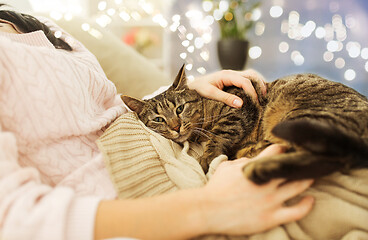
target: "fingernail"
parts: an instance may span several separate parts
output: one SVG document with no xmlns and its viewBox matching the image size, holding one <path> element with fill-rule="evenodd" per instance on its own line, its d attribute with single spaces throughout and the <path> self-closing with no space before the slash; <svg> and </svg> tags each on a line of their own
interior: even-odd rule
<svg viewBox="0 0 368 240">
<path fill-rule="evenodd" d="M 314 197 L 310 196 L 305 197 L 307 198 L 307 201 L 313 204 L 315 200 Z"/>
<path fill-rule="evenodd" d="M 309 183 L 311 186 L 314 182 L 314 179 L 309 179 Z"/>
<path fill-rule="evenodd" d="M 263 92 L 264 97 L 267 93 L 267 89 L 264 89 Z"/>
<path fill-rule="evenodd" d="M 242 102 L 240 99 L 234 99 L 232 103 L 233 106 L 236 107 L 241 107 L 243 103 Z"/>
</svg>

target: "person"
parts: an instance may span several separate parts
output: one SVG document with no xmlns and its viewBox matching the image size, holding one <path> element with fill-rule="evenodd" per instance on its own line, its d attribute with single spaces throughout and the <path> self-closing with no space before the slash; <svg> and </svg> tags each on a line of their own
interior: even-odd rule
<svg viewBox="0 0 368 240">
<path fill-rule="evenodd" d="M 103 239 L 115 237 L 130 237 L 140 239 L 186 239 L 206 234 L 227 234 L 236 235 L 257 233 L 285 223 L 298 220 L 306 216 L 313 206 L 313 198 L 307 195 L 300 202 L 290 206 L 284 205 L 285 201 L 298 195 L 308 188 L 314 181 L 308 180 L 285 183 L 283 179 L 277 179 L 259 187 L 243 177 L 241 170 L 246 163 L 257 159 L 239 159 L 222 163 L 206 185 L 199 188 L 182 190 L 168 194 L 138 199 L 116 199 L 116 194 L 104 165 L 103 158 L 95 143 L 105 128 L 126 110 L 114 86 L 106 77 L 94 56 L 81 44 L 49 20 L 7 10 L 0 10 L 0 218 L 0 239 Z M 263 78 L 253 70 L 238 71 L 224 70 L 196 79 L 190 86 L 201 94 L 237 107 L 242 105 L 241 99 L 222 91 L 223 86 L 234 85 L 242 88 L 257 98 L 249 79 L 256 79 L 262 84 Z M 283 147 L 274 144 L 261 153 L 259 157 L 282 153 Z M 62 31 L 62 38 L 55 38 L 54 31 Z"/>
</svg>

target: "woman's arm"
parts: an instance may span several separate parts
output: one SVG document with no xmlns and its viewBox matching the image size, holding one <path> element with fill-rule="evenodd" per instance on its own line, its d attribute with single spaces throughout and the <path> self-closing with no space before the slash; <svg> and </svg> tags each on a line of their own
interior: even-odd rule
<svg viewBox="0 0 368 240">
<path fill-rule="evenodd" d="M 239 108 L 243 104 L 242 100 L 238 97 L 232 94 L 227 93 L 221 90 L 226 86 L 236 86 L 242 88 L 256 100 L 258 97 L 256 92 L 250 80 L 251 78 L 259 83 L 263 94 L 266 94 L 266 88 L 265 81 L 262 75 L 254 70 L 250 69 L 243 71 L 223 70 L 198 78 L 193 81 L 189 83 L 189 88 L 196 90 L 200 94 L 205 97 L 224 102 L 225 103 L 230 106 Z"/>
<path fill-rule="evenodd" d="M 78 197 L 75 193 L 73 189 L 66 187 L 52 187 L 43 183 L 37 169 L 30 167 L 21 167 L 18 163 L 18 151 L 16 137 L 10 132 L 2 131 L 0 124 L 0 239 L 30 239 L 47 240 L 51 239 L 55 240 L 92 239 L 93 237 L 94 218 L 97 207 L 100 201 L 99 197 Z"/>
<path fill-rule="evenodd" d="M 310 197 L 306 197 L 296 205 L 287 207 L 282 205 L 285 201 L 299 194 L 305 190 L 312 184 L 311 180 L 300 181 L 280 185 L 283 181 L 282 179 L 274 180 L 264 185 L 259 186 L 244 178 L 241 168 L 250 160 L 246 158 L 222 163 L 216 171 L 207 185 L 202 188 L 185 190 L 155 197 L 132 200 L 124 200 L 102 201 L 99 206 L 96 218 L 95 233 L 95 238 L 100 239 L 112 237 L 132 237 L 140 239 L 186 239 L 204 234 L 250 234 L 260 232 L 281 224 L 297 220 L 305 216 L 311 209 L 314 200 Z M 261 156 L 280 153 L 283 149 L 279 146 L 273 145 L 265 150 Z"/>
</svg>

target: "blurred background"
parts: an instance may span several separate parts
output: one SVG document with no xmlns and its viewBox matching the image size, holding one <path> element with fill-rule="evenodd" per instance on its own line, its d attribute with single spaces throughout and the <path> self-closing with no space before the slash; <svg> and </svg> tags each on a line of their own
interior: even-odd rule
<svg viewBox="0 0 368 240">
<path fill-rule="evenodd" d="M 191 78 L 216 71 L 222 68 L 239 68 L 239 66 L 230 67 L 234 58 L 238 64 L 242 61 L 240 68 L 253 68 L 259 71 L 270 81 L 288 74 L 306 72 L 315 73 L 332 80 L 341 82 L 368 96 L 368 0 L 306 0 L 302 1 L 288 0 L 175 0 L 8 0 L 0 2 L 7 3 L 18 10 L 29 13 L 43 13 L 56 20 L 72 21 L 76 17 L 86 19 L 86 23 L 80 23 L 80 29 L 98 37 L 87 22 L 91 20 L 118 37 L 121 42 L 130 46 L 165 72 L 168 76 L 173 77 L 183 63 L 186 63 L 187 74 Z M 223 52 L 230 53 L 230 58 L 218 54 L 219 41 Z"/>
</svg>

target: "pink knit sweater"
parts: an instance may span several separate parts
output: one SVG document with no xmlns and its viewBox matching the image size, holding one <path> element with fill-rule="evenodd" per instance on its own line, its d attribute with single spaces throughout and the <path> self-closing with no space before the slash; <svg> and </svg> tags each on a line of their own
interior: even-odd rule
<svg viewBox="0 0 368 240">
<path fill-rule="evenodd" d="M 33 33 L 21 34 L 0 33 L 0 239 L 61 239 L 93 239 L 94 223 L 97 206 L 101 199 L 114 198 L 116 194 L 104 165 L 102 157 L 94 142 L 101 134 L 103 129 L 117 117 L 126 111 L 116 91 L 115 86 L 106 77 L 96 58 L 78 42 L 63 32 L 63 37 L 73 46 L 74 52 L 55 49 L 41 30 Z M 55 30 L 60 30 L 49 21 L 42 19 Z"/>
</svg>

